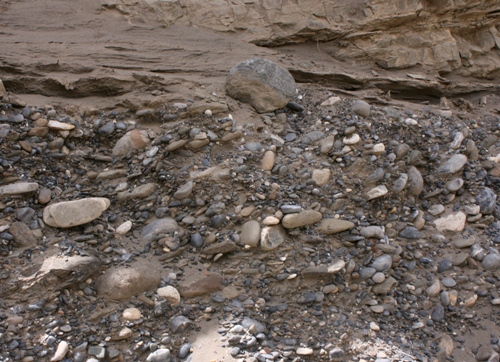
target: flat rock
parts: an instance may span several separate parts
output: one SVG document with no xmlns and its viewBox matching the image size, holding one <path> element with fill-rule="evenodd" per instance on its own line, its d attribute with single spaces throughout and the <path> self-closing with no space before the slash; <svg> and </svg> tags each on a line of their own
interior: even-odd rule
<svg viewBox="0 0 500 362">
<path fill-rule="evenodd" d="M 476 242 L 475 238 L 460 238 L 452 240 L 452 244 L 457 248 L 461 248 L 459 249 L 470 247 Z"/>
<path fill-rule="evenodd" d="M 391 276 L 389 276 L 385 281 L 379 284 L 375 284 L 372 289 L 373 293 L 381 295 L 389 293 L 394 287 L 397 283 L 397 280 L 395 279 Z"/>
<path fill-rule="evenodd" d="M 421 234 L 419 230 L 412 226 L 407 226 L 402 230 L 400 231 L 399 236 L 408 239 L 418 239 L 422 238 L 423 235 Z"/>
<path fill-rule="evenodd" d="M 132 150 L 139 149 L 143 149 L 150 145 L 150 140 L 146 131 L 135 129 L 128 132 L 118 140 L 113 149 L 112 152 L 114 156 L 123 156 Z"/>
<path fill-rule="evenodd" d="M 460 154 L 456 154 L 452 156 L 445 162 L 445 163 L 438 168 L 437 172 L 442 174 L 449 175 L 453 174 L 459 171 L 464 167 L 467 162 L 467 157 L 464 155 Z"/>
<path fill-rule="evenodd" d="M 131 264 L 130 267 L 113 267 L 109 269 L 97 279 L 97 291 L 98 295 L 109 300 L 123 301 L 129 299 L 135 295 L 151 290 L 157 287 L 161 280 L 161 269 L 157 264 L 141 259 L 141 261 Z"/>
<path fill-rule="evenodd" d="M 322 214 L 314 210 L 304 210 L 300 212 L 292 214 L 288 214 L 283 217 L 282 222 L 283 227 L 288 229 L 301 227 L 313 224 L 321 220 L 322 218 Z"/>
<path fill-rule="evenodd" d="M 361 235 L 366 238 L 372 238 L 383 239 L 385 234 L 384 235 L 384 231 L 381 227 L 377 226 L 366 226 L 361 229 L 360 232 Z"/>
<path fill-rule="evenodd" d="M 9 185 L 0 186 L 0 196 L 3 195 L 17 195 L 34 192 L 34 191 L 38 190 L 39 186 L 38 183 L 24 182 L 19 182 L 21 183 L 7 184 Z"/>
<path fill-rule="evenodd" d="M 116 198 L 120 201 L 122 201 L 134 199 L 142 199 L 147 197 L 151 195 L 155 192 L 156 188 L 156 184 L 154 183 L 146 183 L 148 184 L 141 185 L 135 188 L 130 191 L 126 191 L 118 193 Z"/>
<path fill-rule="evenodd" d="M 85 224 L 98 218 L 110 205 L 110 200 L 106 198 L 88 198 L 70 201 L 67 201 L 49 205 L 43 210 L 43 220 L 48 226 L 63 228 L 67 228 L 79 225 Z"/>
<path fill-rule="evenodd" d="M 213 273 L 200 279 L 188 285 L 181 284 L 178 290 L 182 298 L 190 298 L 200 296 L 214 292 L 223 288 L 223 279 L 221 275 L 216 273 Z"/>
<path fill-rule="evenodd" d="M 226 240 L 219 243 L 212 244 L 203 249 L 201 249 L 200 253 L 202 254 L 209 255 L 213 255 L 221 253 L 223 254 L 228 253 L 233 251 L 237 249 L 236 243 L 233 242 L 228 240 Z"/>
<path fill-rule="evenodd" d="M 319 231 L 324 234 L 333 234 L 341 232 L 347 230 L 351 229 L 356 225 L 352 222 L 347 220 L 335 219 L 331 218 L 329 219 L 325 219 L 321 220 L 321 222 L 319 226 Z"/>
<path fill-rule="evenodd" d="M 260 240 L 261 232 L 261 228 L 259 222 L 254 220 L 250 220 L 243 224 L 240 236 L 240 239 L 243 244 L 254 247 L 258 246 Z"/>
<path fill-rule="evenodd" d="M 160 348 L 150 353 L 146 359 L 146 362 L 162 362 L 169 361 L 171 354 L 169 349 L 164 348 Z"/>
<path fill-rule="evenodd" d="M 462 212 L 456 212 L 458 213 L 453 213 L 444 217 L 434 220 L 435 227 L 440 231 L 461 231 L 464 229 L 466 220 L 466 214 Z"/>
<path fill-rule="evenodd" d="M 32 291 L 35 286 L 40 286 L 44 293 L 48 290 L 58 290 L 84 281 L 90 276 L 98 271 L 102 264 L 99 258 L 92 256 L 82 256 L 78 255 L 68 256 L 62 256 L 55 255 L 45 259 L 40 267 L 35 274 L 23 279 L 23 289 Z"/>
<path fill-rule="evenodd" d="M 179 226 L 175 220 L 171 218 L 163 218 L 151 222 L 147 225 L 141 230 L 141 234 L 142 238 L 146 241 L 152 241 L 157 240 L 165 236 L 173 233 L 179 230 Z"/>
<path fill-rule="evenodd" d="M 261 248 L 263 251 L 267 251 L 275 249 L 285 241 L 286 233 L 285 229 L 280 225 L 276 225 L 272 226 L 267 226 L 262 228 L 260 238 Z"/>
<path fill-rule="evenodd" d="M 332 264 L 323 266 L 310 266 L 304 269 L 302 272 L 303 277 L 308 278 L 313 278 L 326 276 L 331 275 L 337 273 L 343 269 L 346 265 L 345 261 L 341 259 L 336 259 Z"/>
<path fill-rule="evenodd" d="M 285 106 L 295 94 L 295 80 L 286 69 L 266 59 L 258 58 L 254 59 L 250 59 L 240 63 L 231 69 L 227 78 L 225 87 L 227 94 L 233 98 L 252 105 L 259 113 L 270 112 Z"/>
</svg>

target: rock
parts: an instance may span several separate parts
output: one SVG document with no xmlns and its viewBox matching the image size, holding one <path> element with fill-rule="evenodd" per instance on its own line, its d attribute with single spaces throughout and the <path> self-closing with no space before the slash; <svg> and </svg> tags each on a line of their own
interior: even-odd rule
<svg viewBox="0 0 500 362">
<path fill-rule="evenodd" d="M 459 171 L 464 167 L 467 162 L 467 157 L 464 155 L 460 154 L 456 154 L 452 156 L 445 162 L 445 163 L 438 168 L 437 172 L 446 175 L 450 175 L 455 173 Z"/>
<path fill-rule="evenodd" d="M 169 304 L 175 306 L 181 303 L 181 297 L 179 292 L 175 287 L 171 286 L 167 286 L 157 289 L 157 293 L 160 297 L 165 298 Z"/>
<path fill-rule="evenodd" d="M 357 100 L 353 102 L 352 107 L 352 111 L 358 115 L 362 117 L 368 117 L 370 113 L 370 105 L 366 102 L 362 100 Z"/>
<path fill-rule="evenodd" d="M 392 289 L 397 283 L 397 280 L 395 279 L 391 276 L 389 276 L 384 282 L 379 284 L 375 284 L 372 289 L 373 293 L 381 295 L 389 293 Z"/>
<path fill-rule="evenodd" d="M 436 228 L 440 231 L 461 231 L 464 229 L 466 220 L 466 214 L 462 212 L 457 212 L 438 219 L 434 220 L 434 224 Z"/>
<path fill-rule="evenodd" d="M 319 230 L 321 233 L 329 235 L 329 234 L 333 234 L 341 232 L 347 230 L 352 229 L 355 225 L 353 222 L 345 220 L 338 219 L 334 219 L 330 218 L 331 219 L 325 219 L 321 220 L 321 222 L 319 226 Z"/>
<path fill-rule="evenodd" d="M 85 224 L 98 218 L 110 205 L 110 200 L 106 198 L 88 198 L 77 200 L 62 202 L 46 206 L 43 212 L 43 221 L 48 225 L 53 227 L 66 228 Z"/>
<path fill-rule="evenodd" d="M 154 193 L 156 189 L 156 184 L 154 183 L 146 183 L 148 184 L 141 185 L 137 187 L 130 191 L 126 191 L 118 193 L 117 198 L 119 201 L 123 201 L 135 199 L 142 199 L 147 197 Z"/>
<path fill-rule="evenodd" d="M 367 201 L 381 197 L 387 194 L 388 192 L 388 190 L 386 186 L 384 185 L 380 185 L 376 187 L 367 192 Z"/>
<path fill-rule="evenodd" d="M 177 200 L 181 200 L 189 197 L 193 191 L 194 183 L 193 181 L 188 181 L 183 185 L 175 192 L 173 197 Z"/>
<path fill-rule="evenodd" d="M 487 270 L 496 270 L 500 268 L 500 254 L 487 254 L 482 261 L 482 266 Z"/>
<path fill-rule="evenodd" d="M 52 194 L 50 189 L 44 187 L 40 189 L 38 197 L 38 202 L 43 205 L 48 203 L 52 200 L 51 199 Z"/>
<path fill-rule="evenodd" d="M 5 93 L 6 95 L 6 90 L 3 83 L 1 79 L 0 80 L 0 97 L 1 99 L 4 95 Z"/>
<path fill-rule="evenodd" d="M 354 145 L 361 141 L 361 140 L 360 136 L 356 133 L 353 133 L 348 136 L 343 138 L 343 144 L 346 145 Z"/>
<path fill-rule="evenodd" d="M 215 243 L 210 245 L 203 249 L 200 250 L 201 254 L 209 255 L 222 254 L 229 253 L 237 249 L 236 243 L 233 242 L 228 240 L 226 240 L 219 243 Z"/>
<path fill-rule="evenodd" d="M 381 272 L 386 271 L 390 269 L 393 261 L 391 256 L 387 254 L 383 254 L 375 259 L 372 264 L 371 267 L 375 269 L 377 272 Z"/>
<path fill-rule="evenodd" d="M 151 222 L 147 225 L 141 230 L 141 234 L 142 238 L 146 241 L 152 241 L 157 240 L 167 235 L 173 234 L 175 232 L 179 230 L 179 226 L 175 220 L 171 218 L 163 218 Z"/>
<path fill-rule="evenodd" d="M 178 357 L 181 359 L 185 359 L 189 354 L 191 351 L 192 346 L 191 345 L 190 343 L 184 343 L 180 348 L 178 353 Z"/>
<path fill-rule="evenodd" d="M 469 238 L 467 239 L 463 238 L 459 238 L 454 240 L 453 239 L 452 243 L 455 247 L 460 249 L 465 248 L 472 246 L 475 242 L 475 239 L 473 238 Z"/>
<path fill-rule="evenodd" d="M 261 228 L 258 222 L 254 220 L 251 220 L 242 225 L 242 230 L 240 235 L 240 239 L 243 244 L 254 247 L 258 246 L 260 240 L 261 232 Z"/>
<path fill-rule="evenodd" d="M 109 269 L 97 279 L 97 291 L 98 295 L 110 300 L 122 301 L 127 300 L 136 295 L 153 289 L 157 287 L 161 280 L 161 276 L 160 269 L 157 265 L 147 261 L 141 260 L 130 265 L 130 267 L 113 267 Z"/>
<path fill-rule="evenodd" d="M 288 214 L 299 213 L 302 211 L 302 207 L 300 205 L 296 205 L 284 204 L 286 205 L 282 205 L 280 208 L 283 213 L 284 214 Z"/>
<path fill-rule="evenodd" d="M 413 166 L 409 166 L 407 174 L 408 174 L 408 181 L 407 188 L 408 192 L 410 195 L 419 196 L 422 192 L 424 184 L 424 181 L 422 176 L 417 168 Z"/>
<path fill-rule="evenodd" d="M 445 356 L 451 356 L 451 353 L 452 355 L 454 349 L 454 345 L 453 338 L 446 334 L 443 334 L 440 341 L 439 346 L 440 350 L 444 352 Z"/>
<path fill-rule="evenodd" d="M 262 169 L 265 171 L 270 171 L 273 169 L 275 160 L 275 153 L 272 151 L 266 151 L 263 158 L 262 163 Z"/>
<path fill-rule="evenodd" d="M 320 140 L 324 137 L 324 133 L 320 131 L 314 131 L 306 133 L 302 137 L 302 144 L 305 145 L 309 145 L 314 143 Z"/>
<path fill-rule="evenodd" d="M 406 188 L 408 180 L 408 175 L 404 173 L 402 173 L 398 179 L 393 183 L 393 186 L 390 191 L 396 193 L 400 192 L 404 189 Z"/>
<path fill-rule="evenodd" d="M 233 98 L 252 105 L 259 113 L 270 112 L 285 106 L 295 94 L 296 83 L 288 70 L 268 60 L 259 58 L 244 61 L 231 69 L 227 78 L 225 87 L 227 94 Z"/>
<path fill-rule="evenodd" d="M 260 237 L 261 249 L 264 251 L 269 251 L 275 249 L 285 241 L 286 233 L 285 229 L 280 225 L 273 226 L 267 226 L 262 228 Z M 289 214 L 292 215 L 299 215 L 297 214 Z"/>
<path fill-rule="evenodd" d="M 58 345 L 56 351 L 54 355 L 50 360 L 52 362 L 60 361 L 64 359 L 69 350 L 69 344 L 65 341 L 61 341 Z"/>
<path fill-rule="evenodd" d="M 140 149 L 144 149 L 150 145 L 150 140 L 147 131 L 137 130 L 139 129 L 135 129 L 128 132 L 118 140 L 113 149 L 111 153 L 115 156 L 123 156 L 132 150 Z"/>
<path fill-rule="evenodd" d="M 50 120 L 47 125 L 51 130 L 66 131 L 68 131 L 74 129 L 75 127 L 73 124 L 61 122 L 53 120 Z"/>
<path fill-rule="evenodd" d="M 440 279 L 435 278 L 434 282 L 426 289 L 426 294 L 430 297 L 436 297 L 441 291 L 441 284 L 439 280 Z"/>
<path fill-rule="evenodd" d="M 304 356 L 311 355 L 315 352 L 314 351 L 312 348 L 306 347 L 300 347 L 296 349 L 296 354 L 300 356 Z"/>
<path fill-rule="evenodd" d="M 384 231 L 381 227 L 377 226 L 366 226 L 361 229 L 360 232 L 361 235 L 366 238 L 372 238 L 383 239 L 385 234 L 384 235 Z"/>
<path fill-rule="evenodd" d="M 368 184 L 372 184 L 377 182 L 384 178 L 385 172 L 382 168 L 377 168 L 365 179 L 365 183 Z"/>
<path fill-rule="evenodd" d="M 116 233 L 120 235 L 124 235 L 128 233 L 131 229 L 133 224 L 132 223 L 130 220 L 123 223 L 116 228 Z"/>
<path fill-rule="evenodd" d="M 454 178 L 446 183 L 445 186 L 446 189 L 451 192 L 457 192 L 464 184 L 464 180 L 461 178 Z"/>
<path fill-rule="evenodd" d="M 164 348 L 160 348 L 155 351 L 150 353 L 146 359 L 146 362 L 167 362 L 170 360 L 170 356 L 171 354 L 169 349 Z"/>
<path fill-rule="evenodd" d="M 495 210 L 496 204 L 497 195 L 496 194 L 493 190 L 487 187 L 484 187 L 479 193 L 476 197 L 476 201 L 479 206 L 480 206 L 480 210 L 481 214 L 490 214 Z"/>
<path fill-rule="evenodd" d="M 283 227 L 288 229 L 297 228 L 313 224 L 321 220 L 322 214 L 314 210 L 304 210 L 300 212 L 293 214 L 288 214 L 283 217 L 282 222 Z M 262 237 L 261 242 L 262 244 Z"/>
<path fill-rule="evenodd" d="M 315 169 L 312 174 L 312 179 L 318 186 L 322 186 L 328 183 L 329 179 L 330 179 L 331 173 L 330 169 L 326 169 L 318 170 L 320 169 Z"/>
<path fill-rule="evenodd" d="M 10 227 L 9 231 L 12 235 L 16 244 L 22 247 L 33 246 L 37 244 L 37 241 L 29 227 L 25 223 L 21 222 L 13 222 Z"/>
<path fill-rule="evenodd" d="M 431 315 L 432 320 L 436 322 L 440 322 L 444 320 L 445 316 L 445 310 L 443 306 L 439 305 L 432 310 Z"/>
<path fill-rule="evenodd" d="M 191 298 L 211 293 L 221 289 L 223 285 L 222 284 L 223 279 L 221 275 L 216 273 L 211 274 L 198 280 L 191 284 L 187 285 L 181 285 L 178 290 L 182 298 Z"/>
<path fill-rule="evenodd" d="M 319 144 L 320 146 L 320 151 L 322 154 L 326 154 L 332 150 L 334 143 L 335 139 L 333 135 L 330 135 L 326 137 L 322 139 L 321 139 Z"/>
<path fill-rule="evenodd" d="M 251 330 L 251 333 L 254 334 L 262 333 L 266 333 L 267 329 L 265 325 L 265 324 L 262 323 L 253 318 L 248 317 L 244 317 L 242 321 L 241 320 L 241 325 L 244 329 Z"/>
<path fill-rule="evenodd" d="M 422 238 L 423 235 L 421 234 L 419 230 L 412 226 L 407 226 L 402 230 L 400 231 L 399 236 L 408 239 L 418 239 Z"/>
<path fill-rule="evenodd" d="M 311 266 L 306 268 L 302 271 L 302 275 L 306 278 L 312 278 L 326 276 L 334 274 L 338 272 L 344 268 L 346 264 L 344 260 L 338 259 L 331 264 L 327 266 Z"/>
<path fill-rule="evenodd" d="M 134 321 L 139 320 L 142 316 L 140 310 L 136 308 L 126 308 L 122 313 L 122 317 L 126 320 L 130 321 Z"/>
<path fill-rule="evenodd" d="M 28 193 L 35 192 L 39 187 L 38 183 L 23 182 L 12 184 L 1 186 L 0 187 L 0 196 L 3 195 L 19 195 Z"/>
<path fill-rule="evenodd" d="M 444 206 L 440 204 L 436 204 L 431 206 L 428 211 L 430 215 L 436 216 L 444 212 L 445 211 L 445 207 Z"/>
<path fill-rule="evenodd" d="M 54 289 L 59 290 L 84 281 L 99 270 L 102 264 L 100 259 L 94 256 L 84 256 L 76 255 L 63 257 L 55 255 L 44 259 L 43 263 L 39 269 L 30 277 L 24 278 L 23 289 L 34 290 L 34 286 L 40 286 L 44 293 L 48 290 Z"/>
</svg>

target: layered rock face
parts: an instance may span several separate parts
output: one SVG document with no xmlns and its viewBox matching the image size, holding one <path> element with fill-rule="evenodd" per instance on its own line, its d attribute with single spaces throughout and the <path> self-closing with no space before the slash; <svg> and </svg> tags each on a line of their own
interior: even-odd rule
<svg viewBox="0 0 500 362">
<path fill-rule="evenodd" d="M 311 0 L 280 1 L 276 0 L 216 0 L 208 3 L 201 0 L 173 0 L 169 1 L 149 0 L 148 4 L 166 24 L 197 25 L 215 30 L 240 33 L 249 41 L 258 45 L 271 47 L 312 41 L 323 42 L 322 49 L 336 59 L 363 62 L 372 62 L 386 69 L 404 69 L 420 66 L 443 74 L 455 71 L 460 75 L 494 79 L 500 71 L 500 5 L 498 1 L 432 0 L 404 0 L 400 1 L 360 0 L 345 1 Z"/>
</svg>

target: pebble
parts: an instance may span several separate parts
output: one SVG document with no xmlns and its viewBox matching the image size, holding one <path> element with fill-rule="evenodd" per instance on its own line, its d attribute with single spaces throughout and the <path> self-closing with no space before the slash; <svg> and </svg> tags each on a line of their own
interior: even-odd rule
<svg viewBox="0 0 500 362">
<path fill-rule="evenodd" d="M 151 222 L 147 225 L 141 230 L 141 234 L 142 238 L 146 241 L 150 241 L 157 240 L 166 235 L 172 234 L 179 230 L 179 226 L 175 220 L 171 218 L 164 218 L 156 220 Z"/>
<path fill-rule="evenodd" d="M 312 348 L 304 347 L 299 347 L 298 349 L 297 347 L 296 353 L 297 355 L 302 356 L 312 355 L 313 353 L 314 352 Z"/>
<path fill-rule="evenodd" d="M 366 238 L 372 238 L 383 239 L 385 235 L 384 231 L 381 227 L 377 226 L 366 226 L 361 229 L 360 232 L 361 235 Z"/>
<path fill-rule="evenodd" d="M 189 197 L 192 193 L 194 185 L 194 181 L 188 181 L 177 190 L 173 195 L 174 199 L 178 200 L 182 200 Z"/>
<path fill-rule="evenodd" d="M 156 184 L 154 183 L 146 183 L 148 184 L 141 185 L 129 191 L 126 191 L 118 193 L 117 198 L 119 201 L 123 201 L 137 199 L 143 199 L 151 195 L 155 192 L 156 188 Z"/>
<path fill-rule="evenodd" d="M 261 228 L 258 222 L 254 220 L 250 220 L 243 224 L 240 236 L 240 239 L 242 243 L 249 246 L 254 247 L 258 246 L 260 240 L 261 234 Z"/>
<path fill-rule="evenodd" d="M 171 354 L 169 349 L 164 348 L 160 348 L 155 351 L 151 352 L 146 359 L 146 362 L 164 362 L 169 360 Z"/>
<path fill-rule="evenodd" d="M 473 245 L 476 242 L 474 238 L 457 238 L 452 241 L 452 243 L 455 247 L 460 249 L 469 247 Z"/>
<path fill-rule="evenodd" d="M 128 132 L 123 136 L 119 139 L 112 150 L 112 154 L 115 156 L 124 156 L 129 152 L 133 150 L 144 149 L 150 145 L 150 140 L 146 131 L 143 131 L 136 129 Z"/>
<path fill-rule="evenodd" d="M 393 261 L 391 256 L 387 254 L 385 254 L 376 258 L 373 262 L 371 266 L 373 268 L 378 272 L 382 272 L 386 271 L 390 269 Z"/>
<path fill-rule="evenodd" d="M 450 192 L 456 192 L 461 189 L 464 184 L 464 180 L 461 178 L 455 178 L 449 181 L 445 184 L 445 188 Z"/>
<path fill-rule="evenodd" d="M 500 254 L 487 254 L 482 261 L 482 266 L 487 270 L 495 270 L 500 269 Z"/>
<path fill-rule="evenodd" d="M 399 236 L 408 239 L 419 239 L 423 236 L 418 229 L 412 226 L 407 226 L 402 230 L 400 231 Z"/>
<path fill-rule="evenodd" d="M 361 140 L 360 136 L 356 133 L 354 133 L 343 139 L 343 143 L 346 145 L 354 145 L 361 141 Z"/>
<path fill-rule="evenodd" d="M 423 190 L 424 182 L 422 175 L 420 173 L 416 167 L 412 166 L 410 166 L 407 172 L 408 176 L 408 182 L 407 186 L 408 192 L 411 195 L 417 196 L 421 194 Z"/>
<path fill-rule="evenodd" d="M 130 221 L 126 221 L 119 225 L 116 229 L 116 233 L 120 235 L 124 235 L 128 233 L 131 229 L 133 224 L 132 225 L 132 221 L 128 220 Z"/>
</svg>

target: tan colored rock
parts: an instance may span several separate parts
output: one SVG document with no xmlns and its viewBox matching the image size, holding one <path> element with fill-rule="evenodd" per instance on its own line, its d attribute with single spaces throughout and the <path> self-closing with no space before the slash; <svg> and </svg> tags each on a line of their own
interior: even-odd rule
<svg viewBox="0 0 500 362">
<path fill-rule="evenodd" d="M 322 214 L 314 210 L 304 210 L 300 212 L 292 214 L 288 214 L 283 217 L 282 222 L 283 227 L 288 229 L 301 227 L 313 224 L 321 220 L 322 218 Z"/>
<path fill-rule="evenodd" d="M 180 295 L 184 298 L 190 298 L 207 294 L 214 292 L 218 290 L 222 289 L 223 285 L 222 283 L 223 279 L 221 275 L 216 273 L 213 273 L 209 275 L 194 282 L 190 284 L 180 284 L 179 291 Z"/>
<path fill-rule="evenodd" d="M 141 185 L 135 188 L 130 191 L 126 191 L 118 193 L 117 198 L 118 200 L 123 201 L 133 199 L 142 199 L 147 197 L 154 193 L 156 189 L 156 184 L 154 183 L 146 183 L 148 184 Z"/>
<path fill-rule="evenodd" d="M 266 171 L 270 171 L 273 169 L 275 160 L 275 154 L 274 152 L 269 150 L 265 152 L 262 162 L 262 169 Z"/>
<path fill-rule="evenodd" d="M 258 246 L 260 240 L 261 232 L 261 228 L 258 222 L 254 220 L 250 220 L 243 224 L 240 236 L 241 242 L 246 245 L 254 247 Z"/>
<path fill-rule="evenodd" d="M 16 195 L 30 193 L 35 191 L 38 190 L 39 186 L 37 183 L 24 182 L 20 182 L 18 183 L 10 184 L 2 186 L 0 186 L 0 196 L 7 195 Z"/>
<path fill-rule="evenodd" d="M 114 147 L 112 151 L 113 155 L 118 156 L 122 156 L 126 155 L 129 151 L 137 149 L 143 149 L 150 145 L 150 140 L 147 131 L 137 130 L 139 129 L 135 129 L 128 132 L 121 138 L 117 142 Z"/>
<path fill-rule="evenodd" d="M 68 131 L 74 129 L 75 127 L 73 124 L 61 122 L 53 120 L 48 121 L 48 125 L 49 129 L 53 130 L 64 131 Z"/>
<path fill-rule="evenodd" d="M 1 79 L 0 80 L 0 98 L 3 97 L 3 96 L 6 92 L 6 90 Z"/>
<path fill-rule="evenodd" d="M 136 295 L 153 289 L 157 287 L 161 280 L 161 271 L 160 266 L 142 259 L 132 264 L 128 267 L 113 267 L 109 269 L 97 279 L 97 289 L 98 295 L 110 300 L 115 300 L 120 301 L 127 300 Z"/>
<path fill-rule="evenodd" d="M 110 205 L 110 200 L 106 198 L 88 198 L 77 200 L 62 202 L 46 206 L 43 212 L 43 220 L 48 226 L 63 228 L 67 228 L 79 225 L 85 224 L 99 217 Z"/>
<path fill-rule="evenodd" d="M 261 249 L 264 251 L 268 251 L 276 249 L 279 246 L 285 241 L 286 233 L 285 229 L 280 225 L 276 225 L 272 226 L 267 226 L 263 228 L 262 227 L 260 239 Z"/>
<path fill-rule="evenodd" d="M 319 227 L 319 231 L 324 234 L 333 234 L 348 230 L 353 228 L 356 225 L 352 222 L 347 220 L 335 219 L 332 218 L 328 219 L 322 219 Z"/>
<path fill-rule="evenodd" d="M 322 186 L 328 183 L 329 179 L 330 179 L 331 173 L 330 169 L 317 169 L 313 170 L 312 176 L 312 180 L 315 181 L 318 186 Z"/>
<path fill-rule="evenodd" d="M 158 289 L 157 294 L 161 297 L 166 299 L 170 304 L 174 306 L 180 304 L 181 300 L 181 297 L 179 291 L 174 287 L 169 285 Z"/>
</svg>

